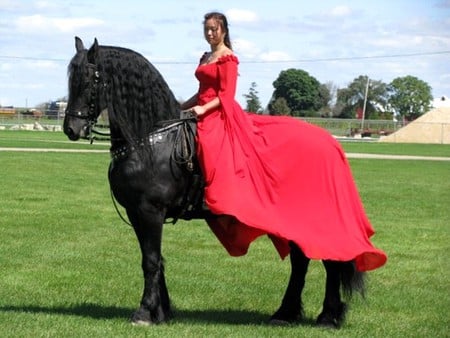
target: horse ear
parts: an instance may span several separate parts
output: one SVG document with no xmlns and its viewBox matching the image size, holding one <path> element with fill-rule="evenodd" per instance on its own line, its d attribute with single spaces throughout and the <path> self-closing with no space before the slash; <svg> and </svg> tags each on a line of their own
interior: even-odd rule
<svg viewBox="0 0 450 338">
<path fill-rule="evenodd" d="M 85 49 L 84 45 L 82 41 L 79 37 L 76 36 L 75 39 L 75 43 L 76 51 L 79 52 Z"/>
<path fill-rule="evenodd" d="M 99 47 L 97 39 L 95 38 L 93 44 L 88 51 L 87 55 L 88 61 L 89 62 L 95 64 L 96 62 Z"/>
</svg>

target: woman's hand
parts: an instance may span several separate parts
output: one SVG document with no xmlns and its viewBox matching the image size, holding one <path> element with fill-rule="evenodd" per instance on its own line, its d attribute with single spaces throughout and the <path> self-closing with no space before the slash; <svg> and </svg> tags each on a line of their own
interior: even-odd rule
<svg viewBox="0 0 450 338">
<path fill-rule="evenodd" d="M 187 111 L 197 118 L 203 115 L 209 111 L 213 109 L 215 109 L 220 106 L 220 101 L 219 97 L 216 97 L 204 105 L 195 105 L 190 108 L 185 111 Z"/>
<path fill-rule="evenodd" d="M 196 117 L 198 117 L 202 115 L 206 112 L 206 109 L 202 106 L 196 105 L 190 109 L 190 112 Z"/>
</svg>

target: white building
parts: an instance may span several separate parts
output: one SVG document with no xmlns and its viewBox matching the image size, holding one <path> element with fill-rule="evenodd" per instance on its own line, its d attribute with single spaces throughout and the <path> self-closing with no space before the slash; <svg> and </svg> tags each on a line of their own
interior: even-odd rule
<svg viewBox="0 0 450 338">
<path fill-rule="evenodd" d="M 449 98 L 445 96 L 441 96 L 441 97 L 434 98 L 434 99 L 432 102 L 432 106 L 435 108 L 449 108 L 450 106 L 450 100 Z"/>
</svg>

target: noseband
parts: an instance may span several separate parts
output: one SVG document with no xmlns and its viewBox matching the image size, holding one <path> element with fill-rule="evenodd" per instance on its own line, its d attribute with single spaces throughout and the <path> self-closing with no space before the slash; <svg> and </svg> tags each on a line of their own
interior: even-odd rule
<svg viewBox="0 0 450 338">
<path fill-rule="evenodd" d="M 91 89 L 90 92 L 91 93 L 88 105 L 89 109 L 85 112 L 81 111 L 72 111 L 68 110 L 65 114 L 68 116 L 84 120 L 87 120 L 88 124 L 87 126 L 88 134 L 85 138 L 90 140 L 92 144 L 96 138 L 94 134 L 103 136 L 110 137 L 110 133 L 106 133 L 95 130 L 94 128 L 97 123 L 97 119 L 98 115 L 97 112 L 99 108 L 97 106 L 97 100 L 99 88 L 100 78 L 100 73 L 97 69 L 96 64 L 88 63 L 89 72 L 93 74 L 93 81 L 90 82 Z M 105 86 L 105 84 L 102 85 Z"/>
</svg>

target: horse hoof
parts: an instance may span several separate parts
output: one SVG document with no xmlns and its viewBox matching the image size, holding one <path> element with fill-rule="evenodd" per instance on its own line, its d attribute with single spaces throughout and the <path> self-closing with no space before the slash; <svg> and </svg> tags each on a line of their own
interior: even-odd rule
<svg viewBox="0 0 450 338">
<path fill-rule="evenodd" d="M 333 329 L 338 329 L 340 326 L 340 322 L 335 318 L 328 316 L 320 314 L 316 321 L 316 325 L 319 327 Z"/>
<path fill-rule="evenodd" d="M 280 308 L 272 315 L 269 321 L 270 326 L 271 325 L 278 326 L 285 326 L 293 324 L 302 320 L 303 316 L 303 312 L 302 309 L 294 308 L 287 309 L 283 308 Z"/>
<path fill-rule="evenodd" d="M 328 309 L 324 309 L 318 317 L 316 321 L 316 325 L 321 327 L 339 329 L 345 320 L 345 316 L 347 311 L 347 305 L 342 302 L 332 310 Z"/>
<path fill-rule="evenodd" d="M 287 326 L 291 324 L 291 322 L 286 320 L 278 319 L 270 319 L 269 321 L 269 325 L 278 326 Z"/>
<path fill-rule="evenodd" d="M 142 308 L 140 308 L 130 316 L 130 321 L 132 325 L 141 326 L 148 326 L 153 324 L 153 322 L 151 318 L 150 312 Z"/>
<path fill-rule="evenodd" d="M 132 320 L 131 323 L 134 326 L 148 326 L 152 325 L 152 323 L 148 321 L 140 320 L 135 320 L 137 321 Z"/>
</svg>

